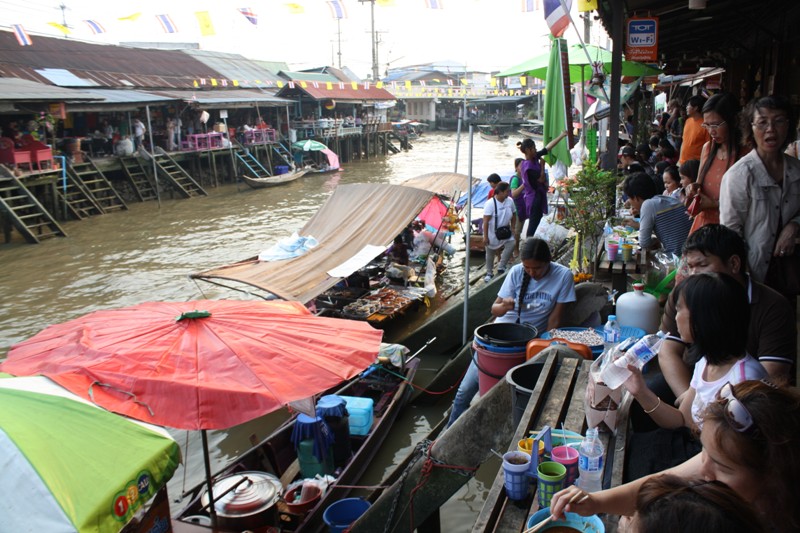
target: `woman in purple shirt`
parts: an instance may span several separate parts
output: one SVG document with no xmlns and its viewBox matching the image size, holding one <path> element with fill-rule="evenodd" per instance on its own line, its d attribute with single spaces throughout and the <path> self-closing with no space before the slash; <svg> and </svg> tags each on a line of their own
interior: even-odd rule
<svg viewBox="0 0 800 533">
<path fill-rule="evenodd" d="M 516 144 L 526 159 L 520 164 L 520 173 L 524 186 L 523 197 L 525 201 L 528 223 L 526 234 L 527 238 L 533 236 L 543 215 L 547 213 L 547 193 L 548 187 L 543 162 L 540 157 L 547 153 L 547 147 L 537 152 L 535 142 L 529 137 Z"/>
</svg>

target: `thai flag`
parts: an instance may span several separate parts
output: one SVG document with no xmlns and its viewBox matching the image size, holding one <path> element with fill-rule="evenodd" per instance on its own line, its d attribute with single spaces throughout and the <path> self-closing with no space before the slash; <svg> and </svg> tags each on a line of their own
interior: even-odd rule
<svg viewBox="0 0 800 533">
<path fill-rule="evenodd" d="M 331 12 L 333 18 L 338 19 L 343 19 L 347 18 L 347 13 L 344 5 L 342 0 L 329 0 L 328 2 Z"/>
<path fill-rule="evenodd" d="M 163 14 L 161 15 L 156 15 L 156 17 L 160 23 L 166 34 L 167 33 L 176 33 L 179 31 L 169 15 Z"/>
<path fill-rule="evenodd" d="M 541 0 L 522 0 L 522 12 L 530 12 L 537 11 L 541 9 Z"/>
<path fill-rule="evenodd" d="M 544 10 L 545 18 L 551 32 L 554 37 L 561 37 L 567 29 L 570 20 L 569 15 L 569 10 L 571 7 L 571 0 L 563 0 L 563 8 L 562 5 L 562 0 L 544 0 Z"/>
<path fill-rule="evenodd" d="M 442 2 L 439 0 L 425 0 L 427 8 L 431 9 L 435 9 L 439 10 L 443 9 Z"/>
<path fill-rule="evenodd" d="M 248 21 L 254 25 L 257 25 L 258 21 L 257 15 L 253 12 L 251 8 L 238 8 L 238 10 L 242 15 L 246 17 Z"/>
<path fill-rule="evenodd" d="M 25 30 L 22 25 L 18 24 L 13 24 L 12 27 L 16 38 L 20 46 L 25 46 L 32 45 L 32 41 L 30 37 Z"/>
<path fill-rule="evenodd" d="M 84 20 L 83 22 L 87 24 L 92 32 L 92 33 L 96 35 L 105 33 L 106 31 L 102 25 L 96 21 L 92 20 Z"/>
</svg>

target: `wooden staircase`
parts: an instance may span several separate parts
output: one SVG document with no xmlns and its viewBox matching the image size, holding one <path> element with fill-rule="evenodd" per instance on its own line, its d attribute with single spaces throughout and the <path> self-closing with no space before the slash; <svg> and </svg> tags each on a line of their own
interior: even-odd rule
<svg viewBox="0 0 800 533">
<path fill-rule="evenodd" d="M 290 150 L 285 146 L 279 142 L 270 145 L 273 151 L 276 155 L 292 169 L 296 168 L 295 167 L 295 162 Z"/>
<path fill-rule="evenodd" d="M 233 150 L 237 159 L 245 168 L 249 177 L 260 178 L 271 177 L 272 175 L 269 170 L 262 165 L 247 149 L 238 146 Z"/>
<path fill-rule="evenodd" d="M 140 159 L 134 156 L 119 157 L 124 172 L 138 200 L 142 202 L 153 200 L 157 200 L 158 196 L 154 185 L 150 177 L 145 170 Z"/>
<path fill-rule="evenodd" d="M 38 243 L 45 238 L 57 236 L 66 236 L 66 234 L 49 212 L 41 205 L 35 197 L 14 175 L 7 167 L 0 165 L 0 210 L 29 243 Z"/>
<path fill-rule="evenodd" d="M 69 214 L 73 217 L 79 220 L 89 217 L 104 214 L 105 210 L 99 205 L 92 194 L 81 184 L 80 180 L 75 178 L 69 171 L 66 175 L 66 188 L 60 178 L 56 187 L 56 194 L 59 204 L 66 204 Z"/>
<path fill-rule="evenodd" d="M 91 160 L 80 163 L 74 163 L 67 168 L 68 175 L 74 180 L 80 183 L 87 192 L 94 198 L 95 202 L 105 213 L 118 210 L 127 210 L 128 207 L 122 198 L 109 181 Z"/>
<path fill-rule="evenodd" d="M 159 153 L 147 155 L 155 159 L 158 175 L 165 178 L 178 192 L 182 197 L 189 198 L 199 196 L 207 196 L 208 194 L 192 176 L 185 171 L 169 154 L 158 148 Z M 150 160 L 143 163 L 146 164 L 151 164 Z"/>
</svg>

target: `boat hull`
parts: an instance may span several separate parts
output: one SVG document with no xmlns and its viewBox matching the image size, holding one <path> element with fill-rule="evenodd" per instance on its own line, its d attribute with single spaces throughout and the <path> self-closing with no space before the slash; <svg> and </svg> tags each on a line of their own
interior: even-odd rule
<svg viewBox="0 0 800 533">
<path fill-rule="evenodd" d="M 305 169 L 299 170 L 266 178 L 254 178 L 244 175 L 240 178 L 249 186 L 255 189 L 259 189 L 264 188 L 282 185 L 296 180 L 303 177 L 309 172 Z"/>
</svg>

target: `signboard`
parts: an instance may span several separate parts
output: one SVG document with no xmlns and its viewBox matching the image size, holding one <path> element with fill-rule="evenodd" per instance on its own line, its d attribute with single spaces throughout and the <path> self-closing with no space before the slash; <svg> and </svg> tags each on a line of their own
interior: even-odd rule
<svg viewBox="0 0 800 533">
<path fill-rule="evenodd" d="M 630 18 L 627 22 L 627 34 L 625 54 L 627 60 L 648 63 L 657 63 L 658 29 L 658 20 L 655 16 L 646 18 Z"/>
</svg>

